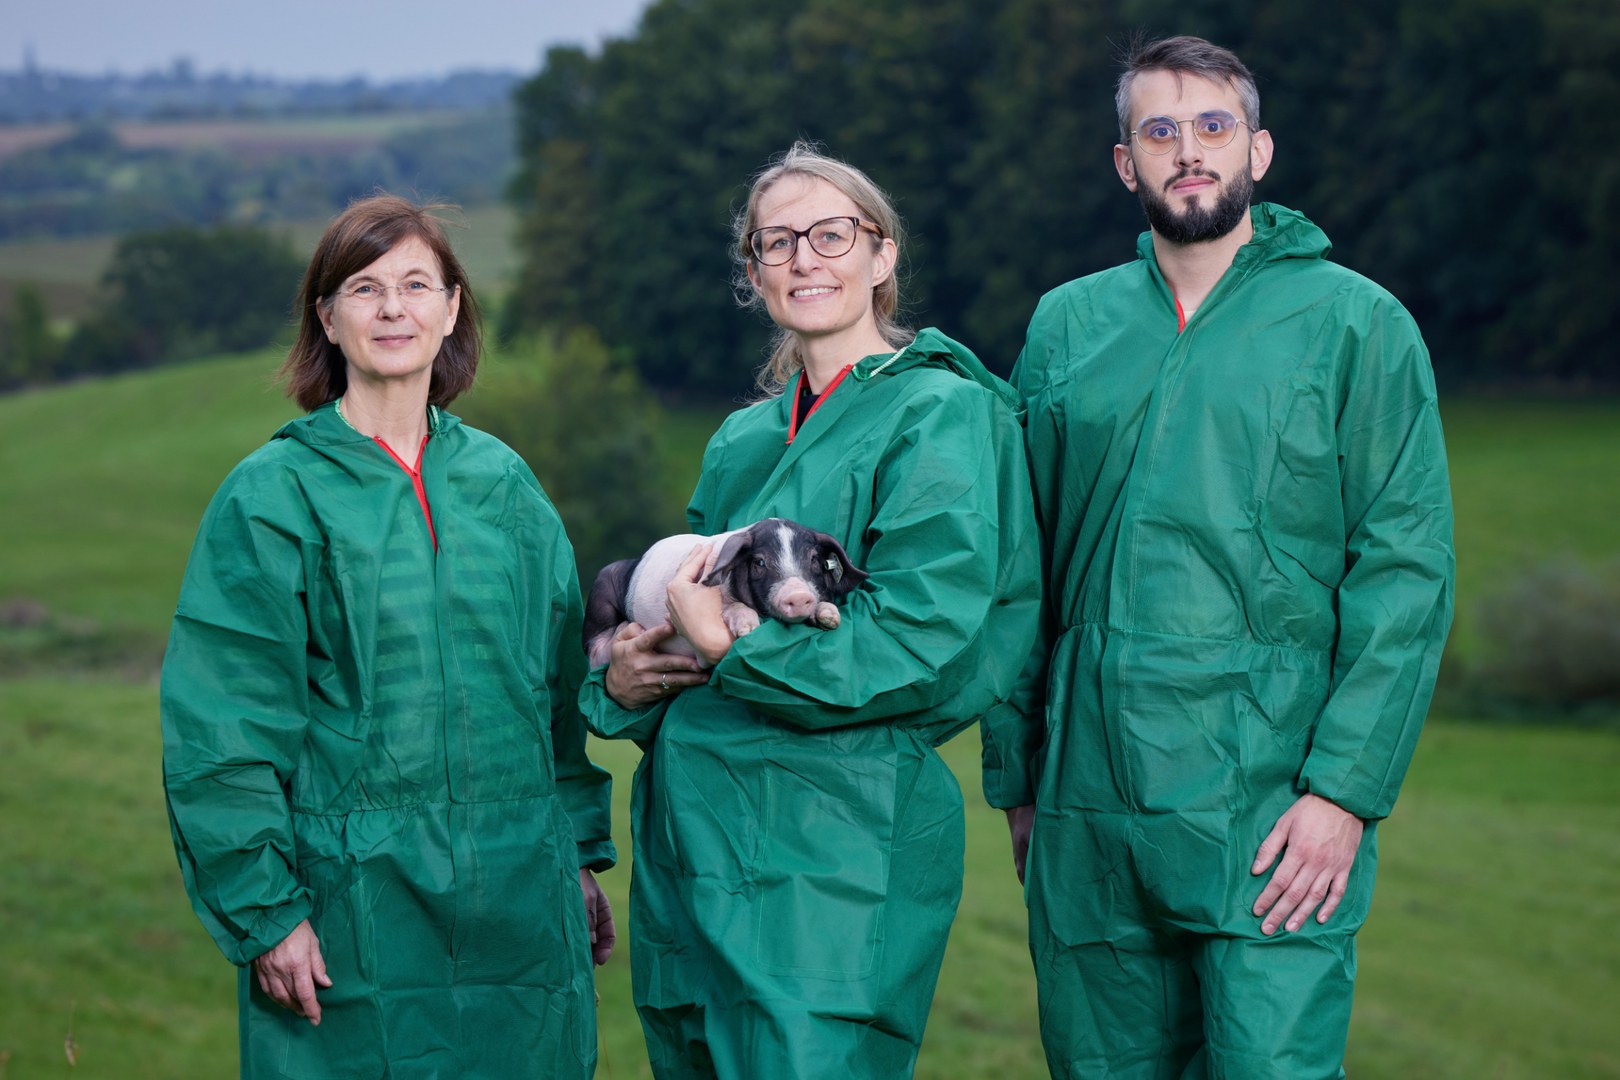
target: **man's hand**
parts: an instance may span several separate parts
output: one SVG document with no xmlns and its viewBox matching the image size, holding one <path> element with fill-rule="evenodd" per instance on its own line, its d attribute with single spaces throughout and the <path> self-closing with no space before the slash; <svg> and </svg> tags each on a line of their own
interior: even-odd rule
<svg viewBox="0 0 1620 1080">
<path fill-rule="evenodd" d="M 587 922 L 589 928 L 593 963 L 598 966 L 604 964 L 610 956 L 616 942 L 616 930 L 613 916 L 608 900 L 591 871 L 582 868 L 579 872 L 579 880 L 584 899 Z"/>
<path fill-rule="evenodd" d="M 252 966 L 262 990 L 281 1006 L 309 1019 L 312 1025 L 320 1025 L 321 1009 L 316 996 L 315 986 L 328 987 L 333 985 L 327 974 L 317 938 L 307 919 L 298 924 L 281 943 L 252 961 Z"/>
<path fill-rule="evenodd" d="M 1026 867 L 1036 807 L 1032 804 L 1015 807 L 1005 810 L 1010 831 L 1014 863 L 1018 878 L 1022 885 L 1025 881 Z"/>
<path fill-rule="evenodd" d="M 1266 872 L 1282 852 L 1282 861 L 1253 906 L 1253 914 L 1263 918 L 1262 933 L 1269 936 L 1286 920 L 1286 929 L 1296 932 L 1314 909 L 1318 923 L 1326 923 L 1342 899 L 1364 829 L 1364 821 L 1328 800 L 1310 793 L 1300 797 L 1278 820 L 1262 843 L 1250 871 L 1254 876 Z"/>
</svg>

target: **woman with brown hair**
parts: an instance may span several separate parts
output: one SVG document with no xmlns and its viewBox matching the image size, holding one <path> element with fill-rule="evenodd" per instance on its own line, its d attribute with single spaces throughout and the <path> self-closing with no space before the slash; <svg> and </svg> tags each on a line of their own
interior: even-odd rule
<svg viewBox="0 0 1620 1080">
<path fill-rule="evenodd" d="M 591 959 L 603 963 L 614 942 L 612 917 L 591 872 L 612 866 L 607 775 L 587 761 L 577 701 L 581 604 L 570 547 L 553 506 L 518 455 L 444 410 L 472 381 L 481 349 L 478 307 L 438 220 L 405 200 L 381 195 L 355 203 L 332 223 L 317 246 L 299 293 L 300 331 L 282 371 L 291 395 L 307 410 L 233 470 L 208 507 L 186 570 L 163 671 L 164 772 L 171 826 L 186 886 L 199 917 L 239 973 L 243 1077 L 590 1076 L 596 1055 Z"/>
</svg>

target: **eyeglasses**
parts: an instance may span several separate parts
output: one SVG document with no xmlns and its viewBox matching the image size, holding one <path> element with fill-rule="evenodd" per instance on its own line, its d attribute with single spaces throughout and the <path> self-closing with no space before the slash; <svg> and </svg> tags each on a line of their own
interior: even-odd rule
<svg viewBox="0 0 1620 1080">
<path fill-rule="evenodd" d="M 799 238 L 807 239 L 813 251 L 825 258 L 836 258 L 848 253 L 854 246 L 858 230 L 863 229 L 881 237 L 882 233 L 878 227 L 854 217 L 830 217 L 816 222 L 807 229 L 799 230 L 778 226 L 757 229 L 748 234 L 749 245 L 754 259 L 762 265 L 772 266 L 787 263 L 795 257 Z"/>
<path fill-rule="evenodd" d="M 1198 143 L 1206 149 L 1219 149 L 1229 144 L 1235 136 L 1238 126 L 1247 123 L 1224 110 L 1209 110 L 1187 120 L 1178 120 L 1165 116 L 1151 116 L 1142 120 L 1131 134 L 1146 153 L 1158 155 L 1166 153 L 1176 147 L 1180 140 L 1180 124 L 1189 124 Z"/>
<path fill-rule="evenodd" d="M 389 291 L 394 291 L 404 305 L 415 307 L 426 303 L 436 294 L 451 292 L 449 287 L 434 287 L 422 281 L 412 280 L 397 285 L 387 286 L 368 282 L 338 291 L 336 295 L 360 305 L 381 305 Z"/>
</svg>

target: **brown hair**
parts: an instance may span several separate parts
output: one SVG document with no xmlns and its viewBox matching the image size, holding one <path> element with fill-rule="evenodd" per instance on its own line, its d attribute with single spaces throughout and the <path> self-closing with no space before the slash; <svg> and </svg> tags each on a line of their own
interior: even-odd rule
<svg viewBox="0 0 1620 1080">
<path fill-rule="evenodd" d="M 732 284 L 736 298 L 744 308 L 763 304 L 746 272 L 753 257 L 749 234 L 759 226 L 757 208 L 768 190 L 785 177 L 796 176 L 826 181 L 853 201 L 861 217 L 879 227 L 880 235 L 872 238 L 875 245 L 885 238 L 893 239 L 896 246 L 896 269 L 887 279 L 873 287 L 872 306 L 879 335 L 896 349 L 910 341 L 914 334 L 897 322 L 899 306 L 899 259 L 904 245 L 903 224 L 890 199 L 863 171 L 820 152 L 813 143 L 800 140 L 755 176 L 745 206 L 733 219 L 734 257 L 740 266 Z M 773 338 L 771 355 L 756 375 L 759 391 L 768 396 L 779 395 L 804 364 L 796 336 L 779 327 Z"/>
<path fill-rule="evenodd" d="M 288 395 L 307 411 L 341 397 L 347 388 L 346 361 L 339 347 L 327 339 L 317 308 L 329 312 L 340 284 L 403 242 L 414 237 L 427 245 L 436 257 L 447 287 L 460 287 L 460 310 L 453 330 L 445 338 L 431 370 L 428 403 L 443 407 L 471 387 L 481 351 L 482 317 L 464 271 L 447 240 L 442 224 L 431 212 L 457 209 L 444 203 L 420 207 L 403 198 L 383 194 L 356 200 L 332 221 L 318 243 L 299 289 L 297 302 L 300 315 L 298 335 L 278 373 Z"/>
<path fill-rule="evenodd" d="M 1251 131 L 1259 130 L 1260 118 L 1259 94 L 1254 76 L 1235 53 L 1201 38 L 1190 36 L 1178 36 L 1147 42 L 1137 39 L 1125 46 L 1124 71 L 1118 81 L 1115 102 L 1122 143 L 1130 143 L 1133 124 L 1129 114 L 1131 85 L 1139 73 L 1164 69 L 1180 76 L 1189 74 L 1232 86 L 1238 93 L 1245 120 Z"/>
</svg>

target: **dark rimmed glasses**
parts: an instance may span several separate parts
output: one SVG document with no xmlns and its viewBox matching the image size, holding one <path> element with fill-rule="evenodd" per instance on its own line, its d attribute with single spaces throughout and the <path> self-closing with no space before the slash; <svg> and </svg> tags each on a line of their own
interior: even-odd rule
<svg viewBox="0 0 1620 1080">
<path fill-rule="evenodd" d="M 780 265 L 791 261 L 796 254 L 799 237 L 806 238 L 814 252 L 826 258 L 836 258 L 845 255 L 853 248 L 858 232 L 865 230 L 882 237 L 879 227 L 855 217 L 838 216 L 819 220 L 803 231 L 781 226 L 775 226 L 756 229 L 748 234 L 749 247 L 753 257 L 760 264 L 769 266 Z"/>
<path fill-rule="evenodd" d="M 1231 143 L 1239 126 L 1247 123 L 1225 110 L 1208 110 L 1190 119 L 1179 120 L 1166 116 L 1151 116 L 1142 120 L 1131 134 L 1146 153 L 1162 155 L 1176 147 L 1180 139 L 1180 125 L 1188 124 L 1198 143 L 1206 149 L 1219 149 Z"/>
</svg>

